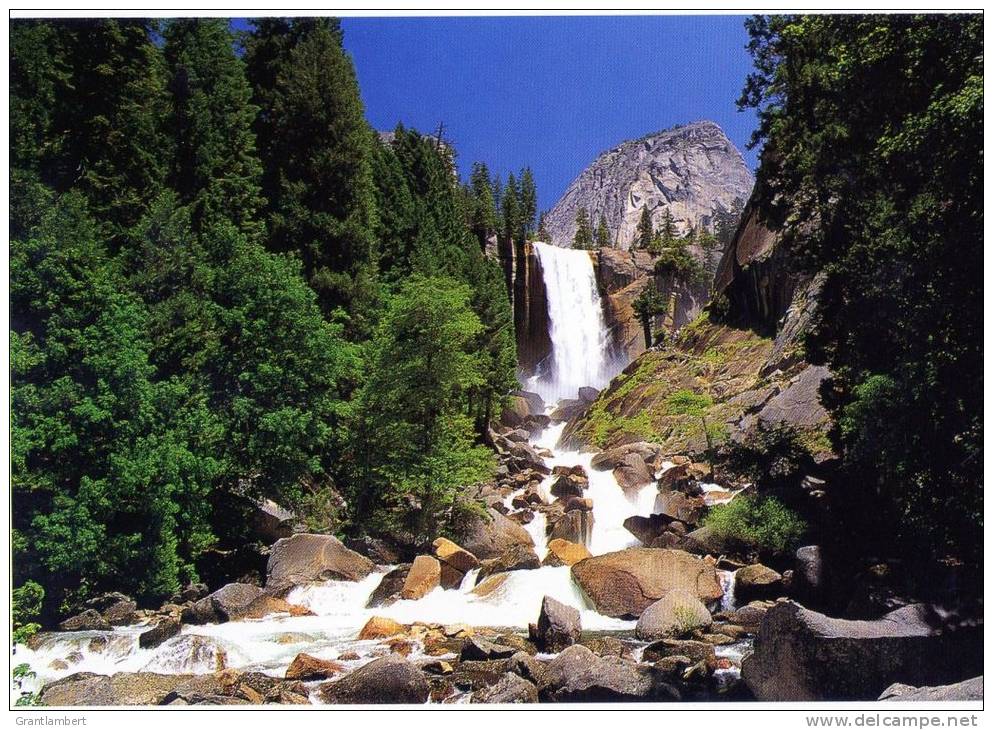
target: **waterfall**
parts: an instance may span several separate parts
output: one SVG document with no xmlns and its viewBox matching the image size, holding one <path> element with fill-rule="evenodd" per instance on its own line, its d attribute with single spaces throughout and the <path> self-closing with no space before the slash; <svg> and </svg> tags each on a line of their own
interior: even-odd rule
<svg viewBox="0 0 993 730">
<path fill-rule="evenodd" d="M 539 263 L 546 292 L 552 348 L 551 360 L 529 384 L 548 403 L 554 403 L 564 398 L 577 398 L 579 387 L 588 386 L 603 388 L 612 376 L 609 354 L 609 339 L 591 258 L 589 252 L 562 248 L 543 243 L 534 243 L 534 251 Z"/>
</svg>

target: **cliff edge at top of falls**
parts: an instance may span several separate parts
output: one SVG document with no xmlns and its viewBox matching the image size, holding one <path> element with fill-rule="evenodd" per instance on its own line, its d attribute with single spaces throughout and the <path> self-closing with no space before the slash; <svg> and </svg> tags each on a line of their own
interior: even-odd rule
<svg viewBox="0 0 993 730">
<path fill-rule="evenodd" d="M 635 236 L 642 208 L 647 205 L 655 226 L 659 223 L 665 210 L 671 211 L 679 231 L 683 233 L 691 226 L 711 226 L 716 212 L 730 210 L 735 199 L 748 200 L 754 180 L 739 151 L 716 123 L 709 121 L 698 121 L 625 142 L 602 154 L 574 180 L 546 217 L 545 224 L 552 243 L 559 246 L 570 246 L 575 234 L 577 212 L 581 207 L 588 210 L 595 226 L 601 214 L 606 218 L 613 246 L 627 250 Z"/>
</svg>

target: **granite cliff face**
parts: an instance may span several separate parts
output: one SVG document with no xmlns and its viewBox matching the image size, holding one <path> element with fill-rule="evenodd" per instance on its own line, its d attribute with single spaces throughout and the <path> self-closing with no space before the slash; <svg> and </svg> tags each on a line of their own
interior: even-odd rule
<svg viewBox="0 0 993 730">
<path fill-rule="evenodd" d="M 705 417 L 730 439 L 740 439 L 761 425 L 785 423 L 797 428 L 818 469 L 835 459 L 825 433 L 832 424 L 820 400 L 820 389 L 830 374 L 827 368 L 807 363 L 802 339 L 815 318 L 824 278 L 800 275 L 792 269 L 779 226 L 764 219 L 751 204 L 745 209 L 736 234 L 721 259 L 713 284 L 714 296 L 725 301 L 722 315 L 711 320 L 705 314 L 692 321 L 663 321 L 655 323 L 680 332 L 666 347 L 643 352 L 600 395 L 588 411 L 567 424 L 561 442 L 572 448 L 607 448 L 633 441 L 649 441 L 662 444 L 664 453 L 699 453 L 707 445 L 695 421 L 673 412 L 669 399 L 677 390 L 689 390 L 706 396 L 711 403 Z M 636 323 L 628 301 L 648 275 L 648 254 L 601 250 L 598 278 L 608 295 L 611 325 L 622 327 L 616 340 L 628 343 L 633 355 L 639 346 Z M 702 312 L 702 302 L 688 297 L 682 307 L 684 314 Z"/>
<path fill-rule="evenodd" d="M 691 226 L 711 226 L 716 211 L 730 209 L 735 198 L 748 200 L 754 180 L 740 153 L 717 124 L 709 121 L 700 121 L 625 142 L 600 156 L 576 178 L 546 217 L 546 226 L 553 245 L 570 246 L 574 237 L 576 212 L 582 207 L 588 209 L 595 227 L 601 213 L 605 216 L 614 247 L 628 250 L 635 235 L 642 208 L 647 205 L 656 227 L 666 209 L 671 211 L 681 234 Z"/>
</svg>

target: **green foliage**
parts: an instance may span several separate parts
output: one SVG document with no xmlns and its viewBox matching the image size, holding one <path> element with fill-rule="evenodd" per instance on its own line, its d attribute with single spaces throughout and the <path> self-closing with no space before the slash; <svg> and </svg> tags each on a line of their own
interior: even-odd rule
<svg viewBox="0 0 993 730">
<path fill-rule="evenodd" d="M 648 280 L 631 305 L 642 324 L 646 348 L 650 348 L 652 344 L 652 322 L 656 315 L 665 313 L 669 301 L 659 293 L 653 280 Z"/>
<path fill-rule="evenodd" d="M 14 644 L 24 644 L 40 629 L 40 625 L 33 620 L 40 617 L 45 593 L 43 588 L 37 583 L 33 581 L 28 581 L 12 591 L 11 598 L 12 639 Z"/>
<path fill-rule="evenodd" d="M 807 529 L 806 523 L 795 513 L 774 497 L 739 496 L 727 503 L 713 507 L 703 521 L 704 526 L 710 528 L 716 536 L 750 545 L 762 552 L 781 555 L 789 553 L 799 545 Z"/>
<path fill-rule="evenodd" d="M 670 415 L 684 415 L 697 417 L 705 415 L 707 409 L 714 404 L 712 400 L 708 395 L 697 393 L 688 389 L 680 389 L 667 396 L 665 403 L 666 412 Z"/>
<path fill-rule="evenodd" d="M 497 219 L 490 173 L 485 163 L 475 162 L 470 175 L 469 189 L 471 210 L 470 215 L 470 225 L 481 245 L 485 245 L 486 239 L 497 230 Z"/>
<path fill-rule="evenodd" d="M 411 529 L 420 538 L 433 534 L 462 487 L 488 477 L 493 467 L 492 455 L 484 448 L 473 444 L 473 421 L 466 415 L 471 391 L 485 382 L 483 360 L 472 349 L 483 325 L 470 307 L 470 288 L 454 281 L 414 275 L 391 298 L 369 346 L 366 378 L 357 400 L 354 452 L 358 463 L 355 484 L 361 485 L 361 492 L 351 495 L 356 503 L 356 518 L 384 521 L 383 527 Z"/>
<path fill-rule="evenodd" d="M 264 170 L 262 191 L 268 200 L 269 246 L 278 252 L 295 252 L 303 263 L 305 277 L 317 294 L 325 316 L 343 306 L 351 317 L 350 332 L 364 335 L 370 324 L 364 319 L 376 293 L 371 285 L 376 255 L 373 233 L 376 227 L 375 187 L 372 175 L 373 135 L 366 123 L 353 65 L 343 48 L 337 21 L 325 19 L 273 20 L 255 21 L 255 30 L 246 41 L 245 60 L 256 106 L 264 110 L 255 126 Z"/>
<path fill-rule="evenodd" d="M 147 21 L 135 19 L 78 20 L 73 22 L 15 21 L 11 23 L 11 117 L 13 166 L 36 173 L 41 181 L 61 193 L 73 188 L 85 195 L 97 222 L 106 222 L 108 234 L 115 236 L 137 220 L 160 189 L 172 156 L 172 146 L 163 129 L 166 111 L 165 76 L 161 55 L 151 39 L 152 25 Z"/>
<path fill-rule="evenodd" d="M 582 249 L 587 250 L 592 249 L 594 241 L 593 236 L 593 231 L 589 211 L 582 206 L 577 212 L 575 221 L 576 225 L 576 230 L 573 241 L 572 247 L 576 249 Z"/>
<path fill-rule="evenodd" d="M 663 210 L 659 227 L 650 238 L 648 243 L 647 248 L 653 255 L 659 255 L 665 249 L 673 246 L 677 240 L 675 221 L 670 208 L 667 206 Z M 648 222 L 650 225 L 651 221 L 649 218 Z"/>
<path fill-rule="evenodd" d="M 141 300 L 129 293 L 107 259 L 81 198 L 70 193 L 22 240 L 11 241 L 12 364 L 12 453 L 14 524 L 33 554 L 23 562 L 24 577 L 38 580 L 54 600 L 86 592 L 88 583 L 106 581 L 147 596 L 167 593 L 192 576 L 191 560 L 209 532 L 198 507 L 217 465 L 194 452 L 189 422 L 204 417 L 181 383 L 154 380 L 147 314 Z"/>
<path fill-rule="evenodd" d="M 752 431 L 740 442 L 732 442 L 726 446 L 723 456 L 726 467 L 733 473 L 748 479 L 763 490 L 783 490 L 795 486 L 810 456 L 803 444 L 801 435 L 795 427 L 785 423 L 769 425 L 760 422 L 758 428 Z"/>
<path fill-rule="evenodd" d="M 539 218 L 538 229 L 536 235 L 536 240 L 544 242 L 550 242 L 550 235 L 547 229 L 547 225 L 546 220 L 547 216 L 546 212 L 542 212 Z"/>
<path fill-rule="evenodd" d="M 655 235 L 651 215 L 646 204 L 642 206 L 641 216 L 636 230 L 635 243 L 634 248 L 644 250 L 648 250 L 652 249 L 652 242 Z M 671 225 L 671 214 L 667 207 L 665 212 L 669 217 L 669 222 Z"/>
<path fill-rule="evenodd" d="M 595 243 L 596 248 L 605 248 L 610 246 L 610 235 L 605 215 L 601 213 L 598 220 L 595 237 L 596 242 Z"/>
<path fill-rule="evenodd" d="M 520 180 L 520 240 L 528 240 L 534 232 L 537 213 L 537 192 L 532 170 L 527 167 L 522 170 Z"/>
<path fill-rule="evenodd" d="M 706 279 L 706 271 L 692 254 L 689 249 L 689 240 L 685 238 L 676 238 L 669 244 L 660 244 L 657 258 L 654 265 L 655 273 L 666 280 L 671 286 L 678 280 L 696 283 L 703 283 Z"/>
<path fill-rule="evenodd" d="M 758 109 L 760 124 L 755 140 L 765 142 L 754 203 L 767 220 L 784 222 L 785 243 L 797 268 L 825 273 L 817 324 L 806 344 L 808 358 L 830 364 L 834 377 L 829 409 L 842 426 L 837 433 L 850 489 L 846 533 L 864 535 L 892 551 L 895 536 L 907 555 L 953 553 L 977 559 L 982 545 L 982 489 L 983 317 L 978 303 L 983 295 L 983 18 L 977 15 L 826 15 L 758 17 L 748 22 L 755 68 L 738 103 Z"/>
<path fill-rule="evenodd" d="M 30 667 L 28 663 L 22 663 L 15 666 L 12 671 L 12 690 L 19 693 L 15 706 L 35 706 L 40 704 L 40 698 L 34 693 L 23 690 L 25 681 L 35 679 L 37 675 Z"/>
<path fill-rule="evenodd" d="M 506 241 L 523 241 L 519 234 L 522 229 L 521 192 L 516 177 L 511 173 L 503 189 L 501 201 L 501 215 L 503 226 L 502 234 Z"/>
<path fill-rule="evenodd" d="M 355 76 L 336 21 L 328 19 L 262 19 L 243 38 L 244 55 L 236 54 L 226 21 L 178 20 L 165 25 L 129 20 L 15 21 L 11 28 L 10 365 L 15 637 L 25 639 L 40 624 L 102 590 L 121 590 L 151 604 L 197 577 L 195 567 L 209 549 L 237 537 L 213 507 L 227 491 L 288 506 L 313 530 L 397 528 L 432 537 L 467 486 L 492 475 L 493 455 L 483 445 L 491 418 L 517 381 L 513 316 L 501 268 L 481 252 L 486 235 L 502 229 L 522 242 L 533 230 L 537 192 L 530 169 L 508 183 L 506 196 L 481 164 L 465 189 L 458 183 L 452 147 L 399 126 L 390 142 L 376 140 L 364 119 Z"/>
<path fill-rule="evenodd" d="M 241 230 L 254 235 L 260 233 L 255 215 L 261 206 L 259 182 L 261 167 L 256 152 L 252 125 L 258 109 L 249 103 L 252 93 L 246 79 L 242 61 L 235 55 L 227 18 L 171 20 L 166 28 L 164 54 L 168 65 L 172 103 L 170 127 L 177 146 L 174 168 L 170 177 L 171 187 L 179 193 L 181 203 L 191 207 L 194 226 L 198 230 L 222 218 L 230 221 Z"/>
</svg>

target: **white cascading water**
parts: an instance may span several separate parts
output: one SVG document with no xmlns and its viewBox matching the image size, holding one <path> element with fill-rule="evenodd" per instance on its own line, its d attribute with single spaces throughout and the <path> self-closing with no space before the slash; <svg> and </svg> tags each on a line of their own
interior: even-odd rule
<svg viewBox="0 0 993 730">
<path fill-rule="evenodd" d="M 355 639 L 367 619 L 378 614 L 404 623 L 423 622 L 499 627 L 521 631 L 537 619 L 544 595 L 579 609 L 584 630 L 633 630 L 635 622 L 605 617 L 594 610 L 572 579 L 569 567 L 544 566 L 537 569 L 511 571 L 501 585 L 486 594 L 476 593 L 478 571 L 469 572 L 457 590 L 437 588 L 419 600 L 404 600 L 370 609 L 365 605 L 390 566 L 383 566 L 359 582 L 332 581 L 295 588 L 286 599 L 309 608 L 315 616 L 272 615 L 263 619 L 183 627 L 181 634 L 153 649 L 139 649 L 137 637 L 146 627 L 123 627 L 110 632 L 75 632 L 44 635 L 33 649 L 17 646 L 14 663 L 27 662 L 38 675 L 21 689 L 36 690 L 44 684 L 81 670 L 107 674 L 123 671 L 150 671 L 201 674 L 216 671 L 218 652 L 225 656 L 226 666 L 282 676 L 295 656 L 302 651 L 321 658 L 335 659 L 351 670 L 381 654 L 380 642 Z M 551 367 L 526 385 L 544 398 L 550 413 L 561 398 L 575 398 L 581 386 L 603 387 L 622 363 L 610 361 L 608 337 L 589 253 L 535 243 L 546 287 L 553 354 Z M 592 469 L 592 453 L 559 450 L 557 444 L 566 424 L 550 425 L 530 441 L 534 447 L 548 450 L 547 467 L 582 465 L 590 481 L 585 496 L 593 500 L 593 524 L 587 547 L 596 556 L 641 544 L 622 524 L 631 515 L 651 516 L 659 490 L 654 482 L 636 490 L 622 490 L 611 472 Z M 535 509 L 533 518 L 525 527 L 541 560 L 547 555 L 546 515 Z M 725 596 L 718 606 L 725 610 L 734 609 L 734 573 L 719 572 Z M 703 485 L 708 504 L 721 504 L 735 496 L 716 485 Z M 733 660 L 734 668 L 718 670 L 735 677 L 742 649 L 736 644 L 718 648 L 718 654 Z M 549 475 L 536 490 L 545 504 L 555 501 L 549 490 L 555 478 Z M 525 492 L 523 487 L 504 498 L 509 510 L 514 497 Z M 345 651 L 355 652 L 359 659 L 339 659 Z M 421 656 L 423 648 L 415 642 L 413 658 Z"/>
<path fill-rule="evenodd" d="M 545 365 L 544 370 L 528 386 L 541 396 L 546 403 L 553 404 L 564 398 L 576 398 L 580 387 L 589 386 L 601 389 L 608 383 L 613 374 L 609 354 L 610 344 L 592 261 L 587 251 L 562 248 L 536 241 L 534 249 L 542 274 L 548 304 L 549 332 L 552 345 L 551 362 Z"/>
</svg>

